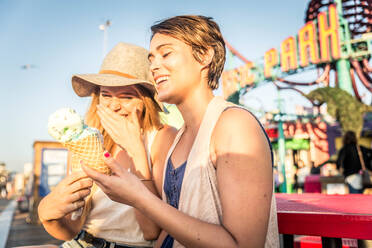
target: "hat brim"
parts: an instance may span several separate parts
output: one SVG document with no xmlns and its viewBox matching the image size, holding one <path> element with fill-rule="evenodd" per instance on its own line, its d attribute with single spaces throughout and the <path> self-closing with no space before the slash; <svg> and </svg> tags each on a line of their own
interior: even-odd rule
<svg viewBox="0 0 372 248">
<path fill-rule="evenodd" d="M 89 96 L 95 91 L 98 86 L 127 86 L 131 85 L 140 84 L 146 88 L 153 94 L 157 93 L 154 86 L 151 82 L 137 79 L 132 79 L 110 74 L 79 74 L 77 75 L 73 75 L 72 80 L 72 86 L 77 95 L 82 97 Z"/>
<path fill-rule="evenodd" d="M 110 87 L 121 86 L 126 86 L 139 84 L 146 88 L 151 94 L 151 95 L 157 104 L 157 108 L 161 111 L 167 111 L 162 103 L 158 101 L 156 96 L 157 94 L 156 90 L 154 86 L 151 82 L 143 80 L 126 78 L 121 76 L 110 74 L 78 74 L 72 76 L 72 86 L 76 94 L 81 97 L 91 96 L 91 94 L 99 89 L 99 86 L 106 86 Z"/>
</svg>

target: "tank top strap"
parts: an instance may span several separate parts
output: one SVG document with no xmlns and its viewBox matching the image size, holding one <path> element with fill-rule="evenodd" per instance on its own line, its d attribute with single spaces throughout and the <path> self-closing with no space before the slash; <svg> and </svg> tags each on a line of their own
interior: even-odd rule
<svg viewBox="0 0 372 248">
<path fill-rule="evenodd" d="M 193 159 L 197 159 L 198 155 L 202 155 L 209 154 L 209 146 L 212 134 L 215 126 L 219 119 L 221 114 L 226 108 L 231 107 L 236 105 L 226 101 L 220 96 L 215 96 L 209 103 L 205 113 L 201 124 L 194 142 L 187 160 L 189 161 Z M 187 172 L 184 173 L 187 174 Z"/>
</svg>

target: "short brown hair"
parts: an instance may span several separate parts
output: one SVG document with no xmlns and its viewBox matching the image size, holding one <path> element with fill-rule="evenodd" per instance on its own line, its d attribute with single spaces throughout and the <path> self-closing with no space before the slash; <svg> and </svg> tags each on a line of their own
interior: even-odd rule
<svg viewBox="0 0 372 248">
<path fill-rule="evenodd" d="M 142 86 L 137 84 L 138 85 L 134 85 L 135 89 L 138 94 L 140 99 L 144 102 L 144 109 L 140 121 L 141 128 L 145 131 L 157 130 L 161 128 L 162 126 L 159 113 L 156 107 L 156 103 L 150 92 Z M 88 126 L 96 128 L 103 134 L 104 149 L 111 153 L 113 152 L 114 142 L 110 136 L 104 129 L 100 122 L 100 119 L 97 113 L 97 106 L 100 102 L 99 103 L 100 88 L 96 87 L 95 91 L 91 94 L 92 98 L 90 106 L 85 116 L 85 122 Z"/>
<path fill-rule="evenodd" d="M 162 21 L 156 24 L 151 27 L 152 35 L 151 39 L 157 33 L 168 35 L 184 42 L 192 47 L 193 55 L 196 60 L 201 63 L 202 61 L 202 56 L 207 52 L 208 48 L 212 47 L 214 51 L 213 59 L 209 65 L 208 78 L 208 85 L 213 89 L 218 89 L 218 82 L 224 67 L 225 59 L 225 43 L 224 41 L 218 25 L 212 18 L 198 15 L 183 15 L 181 16 L 176 16 Z"/>
</svg>

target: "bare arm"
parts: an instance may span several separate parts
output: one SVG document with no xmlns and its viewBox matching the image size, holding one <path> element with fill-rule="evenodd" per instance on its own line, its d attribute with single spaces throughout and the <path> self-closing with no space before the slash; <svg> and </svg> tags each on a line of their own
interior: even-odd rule
<svg viewBox="0 0 372 248">
<path fill-rule="evenodd" d="M 191 225 L 186 229 L 192 232 L 181 229 L 177 231 L 176 226 L 169 227 L 170 223 L 161 226 L 186 247 L 264 247 L 270 211 L 272 192 L 272 170 L 270 149 L 265 136 L 254 117 L 244 110 L 238 109 L 230 109 L 223 113 L 213 133 L 211 144 L 211 158 L 217 169 L 218 190 L 220 194 L 223 212 L 223 222 L 221 227 L 194 220 L 186 216 L 177 220 L 185 226 Z M 169 219 L 175 219 L 176 217 L 166 211 Z"/>
<path fill-rule="evenodd" d="M 146 240 L 153 240 L 157 239 L 160 233 L 160 229 L 159 226 L 146 216 L 142 213 L 136 209 L 135 208 L 135 212 L 136 218 L 143 233 L 145 241 Z M 154 195 L 157 194 L 152 182 L 143 182 L 146 186 Z"/>
<path fill-rule="evenodd" d="M 142 142 L 136 148 L 137 152 L 134 157 L 128 156 L 128 152 L 123 150 L 114 156 L 122 168 L 130 168 L 131 173 L 137 176 L 142 182 L 145 187 L 151 192 L 157 196 L 157 191 L 154 184 L 152 180 L 151 173 L 148 162 L 145 148 Z M 134 209 L 135 216 L 138 223 L 142 231 L 145 240 L 153 240 L 157 238 L 161 229 L 150 219 L 145 216 L 140 212 L 136 209 Z"/>
<path fill-rule="evenodd" d="M 273 175 L 270 148 L 264 133 L 258 123 L 252 115 L 243 109 L 233 108 L 225 111 L 222 115 L 214 131 L 213 135 L 211 148 L 214 149 L 211 153 L 212 159 L 217 166 L 217 177 L 223 212 L 223 226 L 231 233 L 239 247 L 263 247 L 265 241 L 270 213 L 271 201 L 273 189 Z"/>
<path fill-rule="evenodd" d="M 156 136 L 151 149 L 151 157 L 153 165 L 152 169 L 152 173 L 151 181 L 141 181 L 152 193 L 158 197 L 162 196 L 161 195 L 161 187 L 162 183 L 163 171 L 166 155 L 171 145 L 176 134 L 176 129 L 169 126 L 165 126 L 159 130 Z M 153 240 L 159 238 L 160 228 L 152 220 L 145 216 L 141 212 L 136 209 L 135 211 L 137 220 L 144 234 L 144 238 L 147 240 Z M 148 162 L 146 157 L 146 161 L 142 161 L 142 163 Z M 142 160 L 136 161 L 140 164 Z"/>
<path fill-rule="evenodd" d="M 117 144 L 127 152 L 132 161 L 131 172 L 142 180 L 143 185 L 151 192 L 155 195 L 159 197 L 158 190 L 155 186 L 159 184 L 158 176 L 163 162 L 162 157 L 158 154 L 163 154 L 168 147 L 167 145 L 173 132 L 173 129 L 167 126 L 161 129 L 156 136 L 152 149 L 151 154 L 151 158 L 153 165 L 153 173 L 150 171 L 145 147 L 141 138 L 141 132 L 137 112 L 134 110 L 128 118 L 124 118 L 118 115 L 106 107 L 98 106 L 98 112 L 103 126 Z M 154 240 L 159 236 L 160 228 L 150 219 L 137 210 L 135 210 L 136 218 L 142 231 L 146 240 Z"/>
<path fill-rule="evenodd" d="M 111 199 L 131 205 L 135 207 L 151 219 L 183 245 L 187 247 L 263 247 L 265 240 L 270 211 L 270 206 L 272 194 L 272 176 L 271 159 L 268 144 L 257 123 L 249 113 L 239 109 L 230 109 L 223 114 L 215 129 L 211 146 L 212 154 L 217 170 L 218 189 L 220 193 L 224 216 L 222 225 L 210 224 L 189 216 L 166 204 L 147 190 L 135 176 L 125 171 L 121 171 L 118 165 L 112 160 L 107 161 L 108 165 L 116 172 L 115 178 L 109 178 L 104 175 L 95 172 L 85 167 L 84 169 L 90 177 L 97 181 L 102 189 Z"/>
<path fill-rule="evenodd" d="M 70 240 L 78 234 L 82 227 L 85 220 L 86 206 L 84 198 L 89 195 L 92 184 L 92 180 L 86 179 L 85 172 L 77 172 L 68 176 L 60 182 L 52 192 L 42 199 L 38 207 L 38 212 L 39 218 L 46 231 L 54 237 L 61 240 Z M 84 207 L 83 215 L 73 222 L 71 219 L 71 213 L 80 208 L 80 207 Z"/>
</svg>

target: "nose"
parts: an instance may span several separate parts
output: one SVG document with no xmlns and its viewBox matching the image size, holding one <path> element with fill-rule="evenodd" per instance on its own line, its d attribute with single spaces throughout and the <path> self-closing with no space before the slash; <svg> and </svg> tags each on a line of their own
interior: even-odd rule
<svg viewBox="0 0 372 248">
<path fill-rule="evenodd" d="M 113 97 L 111 102 L 110 104 L 110 108 L 112 111 L 116 111 L 115 112 L 120 110 L 121 108 L 121 107 L 120 103 L 116 97 Z"/>
<path fill-rule="evenodd" d="M 158 69 L 159 71 L 159 64 L 158 59 L 155 58 L 157 57 L 154 57 L 150 64 L 150 71 L 153 75 Z"/>
</svg>

